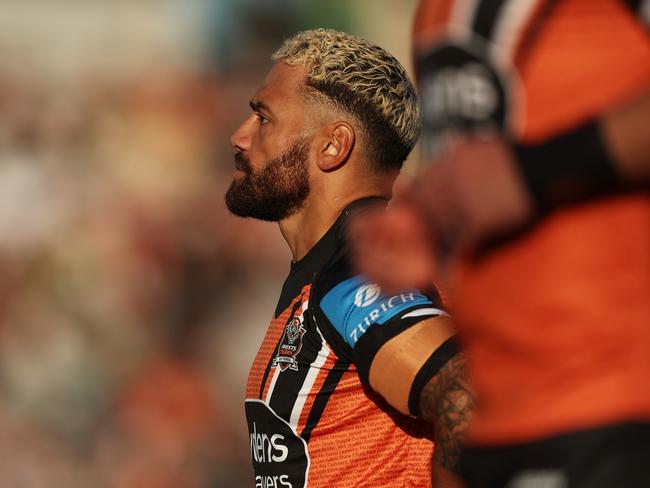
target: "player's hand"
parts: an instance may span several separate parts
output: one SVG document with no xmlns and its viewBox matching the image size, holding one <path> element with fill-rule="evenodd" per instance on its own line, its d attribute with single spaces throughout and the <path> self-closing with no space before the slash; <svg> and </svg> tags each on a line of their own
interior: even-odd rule
<svg viewBox="0 0 650 488">
<path fill-rule="evenodd" d="M 357 269 L 373 281 L 377 282 L 386 293 L 394 293 L 413 288 L 426 289 L 431 286 L 436 269 L 432 235 L 429 234 L 429 228 L 419 210 L 408 198 L 409 186 L 397 192 L 388 209 L 366 211 L 353 218 L 349 224 L 348 233 L 354 264 Z"/>
<path fill-rule="evenodd" d="M 397 190 L 387 211 L 365 212 L 350 224 L 350 239 L 355 266 L 389 293 L 411 288 L 426 288 L 432 280 L 443 278 L 450 263 L 489 239 L 522 226 L 533 217 L 533 208 L 521 181 L 508 146 L 498 138 L 468 140 L 455 145 L 430 166 L 417 180 Z"/>
<path fill-rule="evenodd" d="M 443 264 L 450 259 L 473 249 L 487 241 L 522 226 L 533 217 L 533 208 L 520 177 L 508 145 L 497 137 L 486 139 L 476 139 L 466 140 L 453 146 L 427 169 L 412 187 L 412 199 L 425 216 L 437 240 L 436 247 Z"/>
</svg>

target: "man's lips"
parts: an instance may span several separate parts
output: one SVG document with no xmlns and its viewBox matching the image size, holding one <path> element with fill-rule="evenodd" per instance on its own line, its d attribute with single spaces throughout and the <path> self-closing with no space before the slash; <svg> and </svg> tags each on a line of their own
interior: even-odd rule
<svg viewBox="0 0 650 488">
<path fill-rule="evenodd" d="M 234 158 L 235 162 L 235 166 L 236 170 L 237 170 L 244 173 L 250 173 L 250 165 L 249 163 L 241 153 L 236 153 Z"/>
</svg>

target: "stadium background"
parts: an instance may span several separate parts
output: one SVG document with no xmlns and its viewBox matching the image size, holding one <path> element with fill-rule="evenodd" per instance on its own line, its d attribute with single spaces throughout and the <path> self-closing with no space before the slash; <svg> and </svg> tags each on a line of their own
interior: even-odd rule
<svg viewBox="0 0 650 488">
<path fill-rule="evenodd" d="M 151 488 L 242 487 L 250 485 L 247 436 L 242 405 L 247 372 L 273 308 L 291 258 L 275 226 L 229 217 L 222 200 L 234 168 L 228 137 L 248 112 L 247 102 L 270 65 L 268 57 L 286 35 L 300 29 L 321 26 L 337 28 L 363 36 L 383 46 L 409 66 L 409 29 L 416 1 L 368 0 L 0 0 L 0 369 L 0 488 L 82 487 Z"/>
</svg>

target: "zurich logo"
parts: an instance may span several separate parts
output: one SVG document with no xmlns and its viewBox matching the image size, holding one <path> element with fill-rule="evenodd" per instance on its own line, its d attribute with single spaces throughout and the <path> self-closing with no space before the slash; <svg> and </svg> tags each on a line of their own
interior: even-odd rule
<svg viewBox="0 0 650 488">
<path fill-rule="evenodd" d="M 375 302 L 380 295 L 381 291 L 380 287 L 374 283 L 368 283 L 368 284 L 361 286 L 358 290 L 355 296 L 354 302 L 357 307 L 365 307 Z"/>
</svg>

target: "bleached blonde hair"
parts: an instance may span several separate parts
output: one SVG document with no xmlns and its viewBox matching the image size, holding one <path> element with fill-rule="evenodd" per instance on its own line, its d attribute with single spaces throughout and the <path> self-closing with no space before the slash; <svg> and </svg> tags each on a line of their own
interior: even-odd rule
<svg viewBox="0 0 650 488">
<path fill-rule="evenodd" d="M 303 66 L 307 73 L 306 86 L 324 96 L 338 107 L 357 118 L 362 125 L 365 133 L 370 157 L 379 169 L 399 169 L 413 147 L 420 133 L 420 117 L 415 88 L 402 65 L 387 51 L 361 38 L 342 32 L 322 28 L 297 33 L 287 40 L 272 56 L 273 61 L 281 60 L 292 66 Z"/>
</svg>

